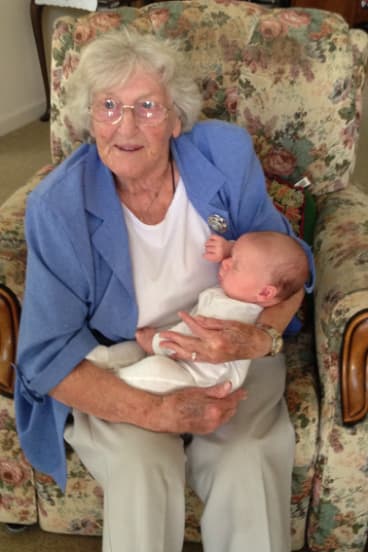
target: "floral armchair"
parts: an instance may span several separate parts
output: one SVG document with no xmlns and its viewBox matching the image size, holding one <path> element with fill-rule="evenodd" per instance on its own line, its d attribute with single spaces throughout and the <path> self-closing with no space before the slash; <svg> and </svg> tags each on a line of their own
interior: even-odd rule
<svg viewBox="0 0 368 552">
<path fill-rule="evenodd" d="M 57 20 L 53 33 L 51 79 L 52 94 L 51 143 L 53 163 L 57 164 L 79 144 L 80 140 L 64 115 L 64 85 L 79 60 L 80 48 L 101 32 L 131 24 L 140 30 L 178 39 L 189 58 L 204 97 L 203 116 L 229 120 L 248 128 L 269 180 L 269 190 L 277 206 L 285 212 L 299 233 L 304 236 L 312 214 L 307 201 L 312 195 L 317 209 L 313 237 L 317 276 L 313 310 L 310 306 L 301 334 L 287 340 L 285 351 L 288 366 L 287 399 L 297 441 L 292 490 L 292 549 L 331 552 L 362 552 L 366 544 L 368 521 L 368 374 L 366 367 L 368 344 L 368 197 L 351 182 L 356 154 L 365 70 L 368 53 L 368 36 L 362 31 L 350 29 L 340 16 L 317 10 L 284 8 L 273 9 L 235 0 L 189 0 L 151 4 L 140 9 L 128 8 L 90 14 L 78 19 L 67 17 Z M 64 495 L 48 476 L 33 470 L 21 452 L 17 439 L 12 398 L 3 394 L 0 398 L 0 522 L 39 525 L 46 531 L 94 535 L 102 533 L 102 491 L 83 466 L 74 452 L 68 451 L 68 485 Z M 0 282 L 4 287 L 0 296 L 0 362 L 8 363 L 14 360 L 17 319 L 16 298 L 22 302 L 26 251 L 23 234 L 23 218 L 27 194 L 52 167 L 46 167 L 0 207 Z M 188 487 L 187 499 L 186 540 L 200 541 L 199 521 L 201 504 Z M 292 185 L 305 176 L 311 182 L 309 197 Z"/>
</svg>

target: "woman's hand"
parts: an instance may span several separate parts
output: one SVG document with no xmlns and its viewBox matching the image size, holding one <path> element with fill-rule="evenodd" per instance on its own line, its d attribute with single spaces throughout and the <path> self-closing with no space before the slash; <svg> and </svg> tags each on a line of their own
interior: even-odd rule
<svg viewBox="0 0 368 552">
<path fill-rule="evenodd" d="M 180 316 L 190 329 L 193 335 L 188 336 L 172 331 L 160 331 L 161 340 L 160 345 L 176 352 L 170 357 L 177 359 L 201 361 L 215 363 L 219 363 L 248 358 L 255 358 L 267 355 L 271 349 L 271 338 L 263 331 L 258 329 L 253 325 L 239 322 L 199 316 L 194 317 L 185 312 L 179 312 Z"/>
<path fill-rule="evenodd" d="M 155 431 L 182 433 L 207 434 L 212 432 L 229 421 L 236 412 L 239 401 L 246 399 L 246 391 L 241 388 L 231 393 L 231 382 L 224 382 L 214 386 L 205 388 L 196 388 L 192 387 L 179 390 L 163 396 L 161 406 L 157 412 L 159 416 L 158 421 L 161 427 L 157 427 L 153 416 L 151 419 L 155 427 L 151 427 Z"/>
<path fill-rule="evenodd" d="M 219 426 L 224 424 L 235 414 L 239 401 L 246 397 L 246 391 L 240 388 L 232 393 L 230 382 L 224 382 L 208 388 L 197 388 L 193 387 L 182 389 L 166 394 L 155 394 L 132 387 L 112 373 L 96 366 L 85 359 L 49 393 L 57 400 L 69 406 L 113 423 L 128 423 L 151 431 L 175 433 L 190 433 L 203 434 L 212 432 Z"/>
<path fill-rule="evenodd" d="M 180 312 L 180 316 L 190 329 L 193 335 L 187 336 L 171 331 L 161 331 L 160 336 L 162 340 L 160 343 L 162 347 L 175 351 L 171 358 L 177 359 L 201 361 L 215 363 L 220 363 L 234 360 L 260 358 L 270 353 L 272 346 L 272 339 L 267 333 L 253 325 L 244 323 L 200 316 L 194 317 L 185 312 Z M 258 319 L 261 323 L 270 325 L 282 333 L 299 307 L 304 297 L 304 291 L 300 290 L 286 300 L 273 306 L 265 308 Z"/>
</svg>

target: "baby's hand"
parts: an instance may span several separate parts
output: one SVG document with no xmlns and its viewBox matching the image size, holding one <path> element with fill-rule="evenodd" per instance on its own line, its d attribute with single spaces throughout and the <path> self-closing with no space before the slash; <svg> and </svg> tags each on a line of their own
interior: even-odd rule
<svg viewBox="0 0 368 552">
<path fill-rule="evenodd" d="M 214 262 L 220 262 L 226 257 L 230 256 L 232 247 L 232 242 L 227 241 L 226 239 L 220 236 L 216 235 L 211 235 L 206 242 L 205 247 L 204 259 Z"/>
<path fill-rule="evenodd" d="M 138 343 L 146 353 L 151 354 L 153 354 L 152 341 L 154 335 L 157 331 L 155 328 L 147 327 L 139 329 L 138 329 L 135 335 L 135 337 Z"/>
</svg>

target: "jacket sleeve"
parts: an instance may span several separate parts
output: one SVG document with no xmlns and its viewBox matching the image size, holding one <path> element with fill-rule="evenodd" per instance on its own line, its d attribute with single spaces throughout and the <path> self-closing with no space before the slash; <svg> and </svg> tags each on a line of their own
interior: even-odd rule
<svg viewBox="0 0 368 552">
<path fill-rule="evenodd" d="M 26 217 L 27 267 L 25 294 L 22 310 L 17 361 L 17 375 L 22 393 L 38 400 L 60 382 L 86 355 L 97 343 L 87 324 L 91 284 L 86 270 L 81 261 L 88 254 L 78 250 L 70 237 L 63 221 L 40 196 L 36 195 L 34 200 L 31 195 L 27 208 Z"/>
</svg>

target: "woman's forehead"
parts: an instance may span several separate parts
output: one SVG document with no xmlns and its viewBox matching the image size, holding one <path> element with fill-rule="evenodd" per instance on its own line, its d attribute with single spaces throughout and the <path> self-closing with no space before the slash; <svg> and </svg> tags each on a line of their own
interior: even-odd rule
<svg viewBox="0 0 368 552">
<path fill-rule="evenodd" d="M 159 95 L 166 97 L 167 95 L 167 90 L 160 75 L 156 72 L 152 71 L 148 71 L 144 68 L 137 67 L 132 73 L 115 82 L 110 83 L 106 86 L 97 90 L 92 94 L 95 96 L 111 95 L 119 98 L 127 93 L 147 94 L 148 93 Z"/>
</svg>

